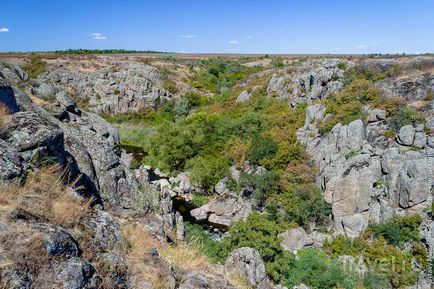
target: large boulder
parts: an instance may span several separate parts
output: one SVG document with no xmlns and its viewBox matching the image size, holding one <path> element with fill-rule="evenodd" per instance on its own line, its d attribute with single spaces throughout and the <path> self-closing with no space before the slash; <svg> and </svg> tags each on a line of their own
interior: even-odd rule
<svg viewBox="0 0 434 289">
<path fill-rule="evenodd" d="M 178 289 L 196 289 L 200 288 L 207 289 L 236 289 L 229 282 L 219 275 L 215 275 L 208 273 L 194 271 L 189 273 L 185 276 L 184 280 Z"/>
<path fill-rule="evenodd" d="M 238 196 L 234 193 L 227 190 L 225 192 L 219 195 L 207 204 L 201 207 L 194 209 L 190 213 L 195 219 L 199 221 L 206 220 L 211 223 L 225 226 L 229 226 L 233 222 L 246 219 L 252 210 L 252 205 L 249 200 L 242 196 L 243 195 Z"/>
<path fill-rule="evenodd" d="M 26 174 L 26 165 L 21 159 L 17 150 L 9 145 L 4 141 L 0 139 L 0 186 L 13 185 L 18 185 L 22 184 L 25 178 Z"/>
<path fill-rule="evenodd" d="M 228 274 L 240 276 L 246 278 L 248 284 L 255 288 L 262 289 L 271 288 L 268 278 L 266 274 L 265 267 L 258 251 L 254 249 L 247 247 L 243 247 L 233 250 L 229 255 L 225 262 L 225 270 Z"/>
<path fill-rule="evenodd" d="M 304 229 L 300 227 L 299 227 L 292 229 L 288 230 L 278 236 L 282 237 L 281 245 L 284 249 L 291 252 L 299 250 L 306 246 L 306 245 L 310 243 L 310 241 L 308 235 Z"/>
</svg>

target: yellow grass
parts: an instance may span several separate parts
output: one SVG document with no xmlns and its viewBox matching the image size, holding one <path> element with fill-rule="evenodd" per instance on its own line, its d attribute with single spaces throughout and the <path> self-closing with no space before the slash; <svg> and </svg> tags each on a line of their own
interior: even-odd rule
<svg viewBox="0 0 434 289">
<path fill-rule="evenodd" d="M 0 130 L 6 125 L 10 116 L 10 111 L 6 106 L 4 103 L 0 102 Z"/>
<path fill-rule="evenodd" d="M 38 218 L 47 219 L 53 223 L 67 227 L 71 227 L 75 223 L 85 214 L 92 200 L 88 200 L 84 201 L 74 196 L 62 182 L 64 175 L 58 166 L 51 166 L 42 168 L 38 171 L 28 176 L 26 183 L 22 187 L 14 186 L 8 186 L 0 189 L 0 213 L 9 213 L 18 208 L 22 209 Z"/>
</svg>

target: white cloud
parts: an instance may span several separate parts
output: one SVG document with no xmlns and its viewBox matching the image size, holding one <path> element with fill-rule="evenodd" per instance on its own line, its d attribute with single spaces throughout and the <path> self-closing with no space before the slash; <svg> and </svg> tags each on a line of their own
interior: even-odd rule
<svg viewBox="0 0 434 289">
<path fill-rule="evenodd" d="M 376 42 L 371 42 L 371 43 L 372 46 L 376 46 L 380 43 Z"/>
<path fill-rule="evenodd" d="M 8 32 L 11 31 L 7 28 L 0 28 L 0 33 L 4 32 Z"/>
<path fill-rule="evenodd" d="M 95 32 L 90 34 L 91 35 L 93 39 L 98 40 L 105 40 L 108 38 L 101 33 Z"/>
<path fill-rule="evenodd" d="M 366 49 L 367 48 L 366 45 L 360 44 L 359 43 L 356 47 L 356 48 L 361 49 Z"/>
<path fill-rule="evenodd" d="M 234 44 L 235 45 L 239 44 L 239 41 L 237 40 L 231 40 L 230 39 L 229 44 Z"/>
<path fill-rule="evenodd" d="M 192 39 L 196 38 L 196 35 L 192 34 L 183 34 L 178 36 L 179 38 L 188 39 Z"/>
<path fill-rule="evenodd" d="M 337 47 L 332 50 L 336 51 L 340 51 L 342 49 L 339 47 Z"/>
<path fill-rule="evenodd" d="M 248 39 L 250 39 L 254 36 L 249 35 L 248 34 L 245 38 Z"/>
</svg>

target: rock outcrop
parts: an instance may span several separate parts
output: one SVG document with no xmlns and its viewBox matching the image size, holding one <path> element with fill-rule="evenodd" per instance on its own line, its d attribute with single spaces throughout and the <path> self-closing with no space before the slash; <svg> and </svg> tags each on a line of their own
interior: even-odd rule
<svg viewBox="0 0 434 289">
<path fill-rule="evenodd" d="M 238 196 L 234 193 L 227 190 L 221 194 L 207 204 L 201 207 L 194 209 L 189 213 L 198 221 L 204 221 L 206 220 L 210 223 L 225 226 L 229 226 L 233 222 L 246 219 L 252 210 L 252 205 L 248 198 L 242 194 Z"/>
<path fill-rule="evenodd" d="M 324 135 L 320 135 L 315 123 L 324 118 L 324 108 L 318 104 L 308 107 L 304 126 L 298 130 L 298 137 L 301 143 L 305 144 L 314 161 L 320 168 L 316 181 L 323 191 L 325 200 L 332 205 L 333 215 L 336 229 L 350 237 L 356 237 L 367 228 L 369 222 L 382 222 L 390 218 L 395 214 L 401 214 L 406 212 L 421 211 L 431 203 L 431 188 L 433 184 L 432 173 L 432 159 L 434 148 L 430 146 L 431 136 L 426 135 L 423 124 L 414 127 L 410 125 L 401 128 L 395 140 L 388 139 L 384 134 L 390 130 L 385 119 L 385 112 L 378 110 L 372 110 L 368 113 L 369 117 L 369 122 L 365 124 L 362 120 L 356 120 L 346 125 L 337 124 L 330 132 Z"/>
<path fill-rule="evenodd" d="M 344 71 L 338 67 L 341 60 L 335 59 L 328 59 L 330 60 L 316 61 L 309 61 L 303 64 L 297 73 L 293 76 L 287 74 L 280 76 L 276 74 L 272 77 L 268 85 L 267 90 L 268 95 L 273 95 L 280 99 L 288 99 L 292 107 L 294 107 L 300 103 L 307 103 L 309 104 L 316 100 L 322 99 L 329 93 L 340 90 L 343 86 L 342 80 L 344 76 Z"/>
<path fill-rule="evenodd" d="M 263 289 L 272 288 L 266 274 L 265 267 L 258 251 L 254 249 L 247 247 L 243 247 L 232 251 L 228 257 L 225 262 L 225 271 L 230 274 L 235 275 L 239 275 L 246 278 L 247 282 L 252 288 Z"/>
<path fill-rule="evenodd" d="M 71 71 L 62 67 L 58 68 L 38 77 L 37 82 L 37 87 L 33 89 L 33 93 L 43 98 L 54 97 L 58 91 L 65 91 L 77 99 L 87 104 L 93 112 L 99 113 L 104 112 L 112 115 L 130 112 L 135 112 L 145 108 L 155 108 L 161 103 L 172 97 L 167 91 L 163 89 L 163 82 L 159 72 L 156 68 L 148 65 L 136 64 L 129 64 L 118 69 L 108 68 L 102 69 L 87 73 L 79 73 Z"/>
</svg>

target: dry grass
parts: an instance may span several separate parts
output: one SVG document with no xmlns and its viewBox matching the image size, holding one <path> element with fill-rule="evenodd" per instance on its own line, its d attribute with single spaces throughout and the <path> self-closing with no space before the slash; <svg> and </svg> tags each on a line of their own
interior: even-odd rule
<svg viewBox="0 0 434 289">
<path fill-rule="evenodd" d="M 185 243 L 173 244 L 170 245 L 163 243 L 155 238 L 144 228 L 138 224 L 129 224 L 122 227 L 125 238 L 129 241 L 129 250 L 125 258 L 127 261 L 129 269 L 132 273 L 134 279 L 145 280 L 151 284 L 155 288 L 167 288 L 167 278 L 169 267 L 164 263 L 166 262 L 177 271 L 202 271 L 224 275 L 229 282 L 238 289 L 248 289 L 250 288 L 244 278 L 232 275 L 228 275 L 216 266 L 205 256 L 198 250 L 189 246 Z M 153 258 L 149 255 L 150 250 L 155 248 L 159 253 L 160 258 Z"/>
<path fill-rule="evenodd" d="M 68 187 L 63 184 L 65 173 L 59 169 L 59 166 L 48 166 L 41 169 L 29 177 L 23 187 L 9 186 L 0 189 L 0 213 L 9 213 L 16 209 L 21 209 L 38 219 L 50 221 L 55 224 L 70 228 L 85 214 L 89 207 L 92 200 L 88 200 L 84 201 L 74 196 L 73 193 L 68 191 Z"/>
<path fill-rule="evenodd" d="M 6 125 L 9 120 L 11 112 L 10 111 L 6 105 L 4 103 L 0 102 L 0 130 Z"/>
<path fill-rule="evenodd" d="M 198 271 L 215 272 L 216 270 L 215 266 L 209 261 L 209 259 L 197 250 L 183 243 L 179 243 L 181 244 L 172 245 L 165 247 L 160 253 L 163 258 L 164 259 L 175 268 L 182 269 L 190 271 Z"/>
<path fill-rule="evenodd" d="M 155 249 L 160 253 L 163 249 L 164 244 L 163 244 L 152 236 L 148 231 L 139 224 L 126 224 L 122 229 L 124 236 L 128 242 L 129 248 L 128 252 L 125 257 L 129 269 L 133 277 L 136 282 L 148 282 L 155 288 L 166 288 L 167 281 L 166 280 L 166 268 L 159 262 L 158 258 L 151 258 L 150 253 L 151 249 Z"/>
</svg>

